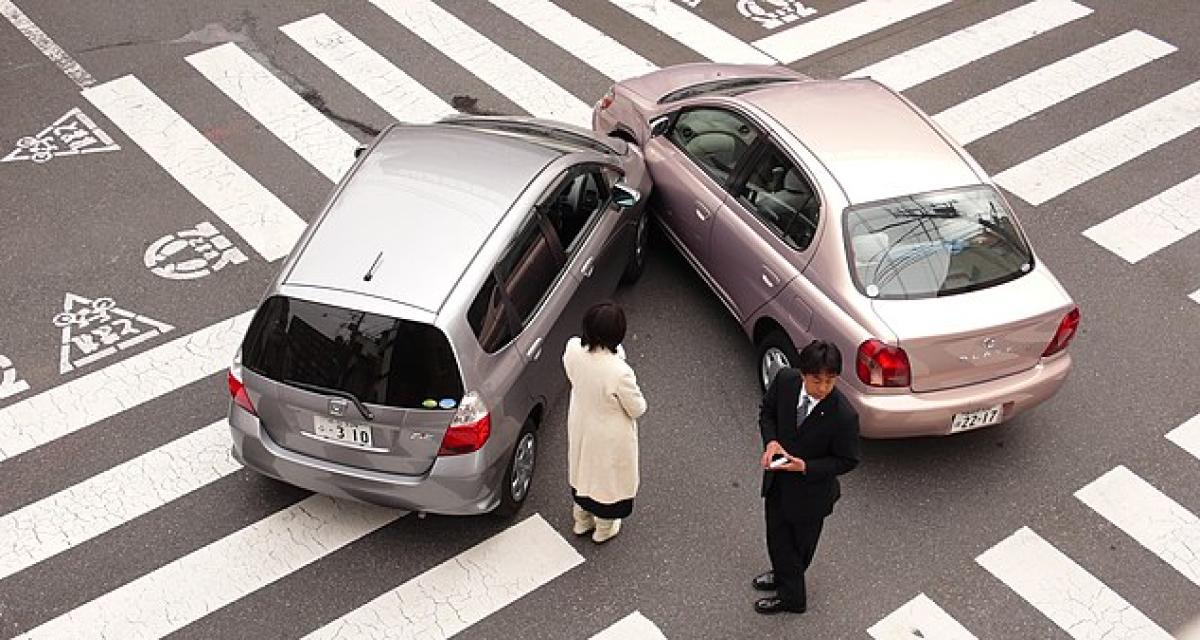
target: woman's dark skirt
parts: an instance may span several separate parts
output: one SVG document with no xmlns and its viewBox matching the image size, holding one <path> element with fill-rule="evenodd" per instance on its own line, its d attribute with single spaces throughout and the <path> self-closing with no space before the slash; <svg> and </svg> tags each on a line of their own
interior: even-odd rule
<svg viewBox="0 0 1200 640">
<path fill-rule="evenodd" d="M 633 497 L 610 504 L 600 503 L 588 497 L 578 495 L 575 489 L 571 488 L 572 499 L 579 507 L 599 518 L 608 520 L 625 518 L 631 515 L 633 507 Z"/>
</svg>

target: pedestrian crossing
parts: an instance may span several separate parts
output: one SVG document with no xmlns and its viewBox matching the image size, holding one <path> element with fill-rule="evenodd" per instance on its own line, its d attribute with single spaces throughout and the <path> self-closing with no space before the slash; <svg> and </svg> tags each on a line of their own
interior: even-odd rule
<svg viewBox="0 0 1200 640">
<path fill-rule="evenodd" d="M 157 637 L 174 632 L 399 520 L 405 514 L 313 495 L 27 630 L 24 637 Z M 942 78 L 1032 41 L 1062 41 L 1060 56 L 935 114 L 936 122 L 962 143 L 988 145 L 1002 135 L 1020 135 L 1019 124 L 1124 76 L 1150 69 L 1176 51 L 1176 45 L 1135 28 L 1080 51 L 1071 51 L 1065 32 L 1086 27 L 1094 9 L 1073 0 L 1033 0 L 862 67 L 846 77 L 872 77 L 900 91 L 936 85 Z M 0 581 L 21 580 L 24 571 L 59 554 L 82 553 L 102 535 L 120 535 L 120 528 L 240 470 L 228 453 L 226 425 L 218 420 L 153 450 L 131 452 L 128 460 L 69 487 L 51 487 L 42 498 L 0 516 Z M 310 637 L 451 637 L 582 565 L 584 559 L 536 513 L 520 523 L 310 632 Z M 170 105 L 181 96 L 148 86 L 133 74 L 89 85 L 81 94 L 142 151 L 267 262 L 284 258 L 304 229 L 305 222 L 275 194 L 279 186 L 262 184 Z M 227 368 L 250 319 L 248 311 L 0 407 L 0 464 L 174 393 Z M 747 43 L 678 3 L 664 0 L 609 0 L 616 13 L 693 51 L 696 60 L 791 64 L 947 8 L 953 0 L 861 0 Z M 407 48 L 443 57 L 471 81 L 486 84 L 527 114 L 589 126 L 592 95 L 576 95 L 534 64 L 503 49 L 487 24 L 472 24 L 433 0 L 363 0 Z M 1046 214 L 1055 200 L 1195 129 L 1200 123 L 1200 82 L 1183 86 L 1089 131 L 1080 133 L 1010 167 L 985 167 L 1003 188 Z M 1169 637 L 1164 630 L 1030 528 L 1022 528 L 978 558 L 978 564 L 1073 637 Z M 329 181 L 316 188 L 324 192 L 345 173 L 360 142 L 315 108 L 237 43 L 222 43 L 189 55 L 181 61 L 250 119 Z M 418 82 L 421 70 L 401 68 L 331 16 L 320 12 L 276 27 L 289 44 L 336 76 L 340 85 L 322 90 L 363 98 L 400 122 L 429 122 L 456 112 L 449 99 Z M 1187 509 L 1125 468 L 1118 466 L 1075 494 L 1083 502 L 1197 585 L 1200 525 Z M 659 68 L 647 43 L 623 41 L 620 25 L 593 25 L 552 0 L 489 0 L 489 4 L 552 48 L 546 56 L 569 56 L 611 81 Z M 1200 218 L 1190 206 L 1200 188 L 1199 174 L 1123 212 L 1102 211 L 1081 234 L 1132 265 L 1176 244 L 1199 242 Z M 874 638 L 975 638 L 972 633 L 923 593 L 869 629 Z M 635 611 L 592 637 L 665 637 L 650 619 Z M 1200 459 L 1200 416 L 1168 434 L 1169 440 Z"/>
</svg>

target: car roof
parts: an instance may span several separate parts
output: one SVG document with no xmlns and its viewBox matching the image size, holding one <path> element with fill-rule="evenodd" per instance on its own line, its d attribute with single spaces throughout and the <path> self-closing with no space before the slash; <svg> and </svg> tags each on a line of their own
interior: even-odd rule
<svg viewBox="0 0 1200 640">
<path fill-rule="evenodd" d="M 535 177 L 564 152 L 523 138 L 448 124 L 396 126 L 385 132 L 362 160 L 320 220 L 282 284 L 340 290 L 384 298 L 436 313 L 502 218 Z"/>
<path fill-rule="evenodd" d="M 766 113 L 794 135 L 820 160 L 839 183 L 850 203 L 855 204 L 983 182 L 966 158 L 906 101 L 886 87 L 871 79 L 823 80 L 767 86 L 741 95 L 739 99 Z"/>
</svg>

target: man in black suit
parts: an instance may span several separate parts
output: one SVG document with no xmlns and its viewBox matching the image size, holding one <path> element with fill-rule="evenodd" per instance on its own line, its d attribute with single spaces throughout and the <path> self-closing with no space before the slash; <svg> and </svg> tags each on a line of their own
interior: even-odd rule
<svg viewBox="0 0 1200 640">
<path fill-rule="evenodd" d="M 853 470 L 860 463 L 858 415 L 846 398 L 833 387 L 842 368 L 841 352 L 831 342 L 813 341 L 799 353 L 798 368 L 782 368 L 770 384 L 761 402 L 759 422 L 764 447 L 761 462 L 764 472 L 762 492 L 765 502 L 767 546 L 773 570 L 758 576 L 752 582 L 754 589 L 777 592 L 775 596 L 762 598 L 755 602 L 755 610 L 766 615 L 786 611 L 802 613 L 807 609 L 804 573 L 812 561 L 824 521 L 841 495 L 837 476 Z"/>
</svg>

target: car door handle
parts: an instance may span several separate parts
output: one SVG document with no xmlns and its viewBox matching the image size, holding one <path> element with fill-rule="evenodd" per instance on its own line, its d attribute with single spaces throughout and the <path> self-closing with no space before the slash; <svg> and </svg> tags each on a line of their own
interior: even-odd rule
<svg viewBox="0 0 1200 640">
<path fill-rule="evenodd" d="M 695 215 L 702 221 L 706 220 L 711 217 L 711 213 L 701 204 L 697 202 L 695 210 Z"/>
<path fill-rule="evenodd" d="M 772 288 L 778 284 L 779 280 L 777 275 L 769 269 L 764 266 L 761 276 L 763 282 L 768 288 Z"/>
<path fill-rule="evenodd" d="M 533 343 L 527 351 L 527 358 L 531 361 L 535 361 L 539 359 L 542 351 L 543 338 L 539 337 Z"/>
<path fill-rule="evenodd" d="M 594 256 L 589 256 L 585 261 L 581 267 L 580 272 L 585 278 L 590 277 L 593 273 L 595 260 Z"/>
</svg>

